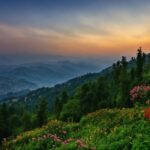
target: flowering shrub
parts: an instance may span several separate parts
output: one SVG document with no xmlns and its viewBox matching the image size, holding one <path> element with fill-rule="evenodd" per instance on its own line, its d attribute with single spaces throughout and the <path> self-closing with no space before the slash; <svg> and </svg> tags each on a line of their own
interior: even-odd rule
<svg viewBox="0 0 150 150">
<path fill-rule="evenodd" d="M 77 147 L 80 148 L 87 148 L 88 147 L 81 139 L 77 139 L 79 140 L 76 140 Z"/>
<path fill-rule="evenodd" d="M 67 140 L 63 139 L 55 134 L 54 134 L 48 133 L 50 134 L 44 134 L 44 135 L 40 137 L 32 138 L 33 143 L 34 142 L 37 142 L 50 139 L 54 142 L 53 145 L 55 142 L 55 146 L 58 146 L 58 144 L 64 144 L 65 145 L 73 141 L 75 142 L 77 147 L 82 149 L 83 148 L 88 148 L 88 147 L 83 140 L 79 139 L 69 138 L 65 139 Z M 67 134 L 67 131 L 62 131 L 63 134 Z"/>
<path fill-rule="evenodd" d="M 71 146 L 76 150 L 77 149 L 82 149 L 95 150 L 95 149 L 88 145 L 83 138 L 80 137 L 82 136 L 74 136 L 74 133 L 78 133 L 79 129 L 79 125 L 75 123 L 73 123 L 67 124 L 67 123 L 55 120 L 51 120 L 49 123 L 41 128 L 38 128 L 34 130 L 26 132 L 21 135 L 19 135 L 15 138 L 10 140 L 4 139 L 3 140 L 3 146 L 7 149 L 13 150 L 18 148 L 22 149 L 22 147 L 26 147 L 23 149 L 29 149 L 36 150 L 37 148 L 41 150 L 50 149 L 54 149 L 60 147 L 60 148 L 64 146 L 64 147 Z M 21 144 L 24 143 L 24 145 Z M 13 144 L 13 148 L 12 146 Z"/>
<path fill-rule="evenodd" d="M 145 112 L 144 117 L 150 121 L 150 106 Z"/>
<path fill-rule="evenodd" d="M 145 107 L 139 107 L 139 109 L 135 108 L 128 108 L 116 109 L 118 108 L 110 109 L 101 109 L 95 112 L 89 114 L 83 117 L 79 123 L 67 123 L 55 120 L 52 120 L 46 125 L 41 128 L 26 132 L 18 136 L 14 139 L 4 139 L 3 144 L 3 149 L 14 150 L 102 150 L 107 149 L 111 150 L 130 149 L 133 147 L 134 150 L 145 149 L 149 149 L 150 145 L 149 138 L 150 140 L 150 126 L 149 121 L 143 119 L 143 113 L 145 118 L 149 120 L 150 116 L 150 107 L 145 111 Z"/>
<path fill-rule="evenodd" d="M 150 93 L 150 86 L 143 85 L 139 85 L 134 87 L 130 90 L 130 98 L 132 102 L 143 102 L 141 103 L 146 102 L 144 101 L 148 98 L 147 95 L 149 91 Z"/>
</svg>

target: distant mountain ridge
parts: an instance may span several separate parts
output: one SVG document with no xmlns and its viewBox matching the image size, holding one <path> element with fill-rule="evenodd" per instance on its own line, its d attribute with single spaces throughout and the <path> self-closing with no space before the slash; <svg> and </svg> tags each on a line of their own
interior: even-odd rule
<svg viewBox="0 0 150 150">
<path fill-rule="evenodd" d="M 4 98 L 5 97 L 11 93 L 15 93 L 20 92 L 26 90 L 34 90 L 38 88 L 45 87 L 51 87 L 57 84 L 63 83 L 72 78 L 85 74 L 89 72 L 95 72 L 100 71 L 102 67 L 91 63 L 83 62 L 85 61 L 77 62 L 65 60 L 61 61 L 55 61 L 44 63 L 37 62 L 35 63 L 27 63 L 19 65 L 1 65 L 0 68 L 0 99 Z"/>
<path fill-rule="evenodd" d="M 101 73 L 88 73 L 88 74 L 71 79 L 66 82 L 62 83 L 63 84 L 58 84 L 53 87 L 43 87 L 36 90 L 34 90 L 23 96 L 14 96 L 10 98 L 3 99 L 2 102 L 10 102 L 10 103 L 14 101 L 14 100 L 20 103 L 24 103 L 26 105 L 30 108 L 31 107 L 35 107 L 37 103 L 42 99 L 40 98 L 44 98 L 48 100 L 50 105 L 50 109 L 53 104 L 55 97 L 59 95 L 63 90 L 66 90 L 70 96 L 71 95 L 72 95 L 79 86 L 87 82 L 94 80 L 98 77 L 99 77 Z"/>
<path fill-rule="evenodd" d="M 50 87 L 43 87 L 36 90 L 34 90 L 30 92 L 26 95 L 22 97 L 17 97 L 17 101 L 25 104 L 29 107 L 33 107 L 42 99 L 40 98 L 44 98 L 48 100 L 50 105 L 50 109 L 53 105 L 53 103 L 57 95 L 58 97 L 63 90 L 67 91 L 69 95 L 73 95 L 77 88 L 78 88 L 83 84 L 87 82 L 93 81 L 97 79 L 98 77 L 108 75 L 108 77 L 110 72 L 111 74 L 112 69 L 112 65 L 108 66 L 110 67 L 107 67 L 101 71 L 100 71 L 96 73 L 88 73 L 84 75 L 79 76 L 71 79 L 61 84 L 57 84 L 53 87 L 49 88 Z M 130 67 L 135 65 L 135 61 L 129 61 L 128 65 L 129 69 Z M 11 99 L 6 99 L 6 100 L 11 102 L 13 99 L 13 98 Z M 110 77 L 111 79 L 111 76 Z"/>
<path fill-rule="evenodd" d="M 6 77 L 0 76 L 0 95 L 6 95 L 11 92 L 11 93 L 16 92 L 17 92 L 28 89 L 32 90 L 33 89 L 37 88 L 37 85 L 24 79 L 18 79 L 10 77 Z"/>
<path fill-rule="evenodd" d="M 56 84 L 55 86 L 49 87 L 42 87 L 31 91 L 26 94 L 22 95 L 13 95 L 13 96 L 9 98 L 9 97 L 2 100 L 1 102 L 10 102 L 10 103 L 14 101 L 15 99 L 15 102 L 23 103 L 29 107 L 29 109 L 35 107 L 41 99 L 42 98 L 44 98 L 48 100 L 50 107 L 51 108 L 52 108 L 54 100 L 55 100 L 56 96 L 60 95 L 60 93 L 64 90 L 66 90 L 67 91 L 69 95 L 73 95 L 73 94 L 76 90 L 78 88 L 83 84 L 87 82 L 89 82 L 95 80 L 99 77 L 110 73 L 112 69 L 112 65 L 107 65 L 105 64 L 107 67 L 104 68 L 99 71 L 92 71 L 96 73 L 83 73 L 83 75 L 77 75 L 74 77 L 61 83 Z M 57 65 L 60 67 L 60 64 L 63 62 L 59 60 Z M 29 65 L 27 65 L 27 69 L 30 65 L 32 66 L 37 65 L 32 63 Z M 129 62 L 129 67 L 134 63 L 136 62 Z M 66 64 L 69 62 L 67 61 L 63 61 L 64 64 Z M 80 65 L 80 66 L 82 70 L 81 63 Z M 26 65 L 22 65 L 25 67 L 26 67 Z M 89 66 L 86 63 L 87 67 Z M 19 70 L 21 70 L 20 67 Z M 68 66 L 67 64 L 66 66 Z M 91 66 L 92 68 L 92 65 Z"/>
</svg>

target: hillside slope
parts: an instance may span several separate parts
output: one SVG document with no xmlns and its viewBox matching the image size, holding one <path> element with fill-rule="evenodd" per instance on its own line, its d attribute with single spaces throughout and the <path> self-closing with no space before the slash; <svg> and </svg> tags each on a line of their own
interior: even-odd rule
<svg viewBox="0 0 150 150">
<path fill-rule="evenodd" d="M 12 103 L 14 99 L 19 103 L 22 103 L 26 105 L 30 108 L 34 108 L 38 103 L 41 99 L 42 98 L 44 98 L 48 100 L 50 107 L 50 109 L 53 104 L 53 100 L 54 101 L 56 96 L 61 95 L 59 94 L 63 91 L 68 91 L 66 92 L 70 95 L 74 94 L 75 90 L 83 84 L 90 81 L 96 80 L 103 72 L 99 72 L 101 73 L 91 73 L 81 76 L 74 78 L 62 84 L 58 84 L 53 87 L 50 88 L 46 87 L 40 88 L 36 90 L 29 92 L 27 95 L 18 97 L 14 97 L 2 100 L 5 102 Z"/>
<path fill-rule="evenodd" d="M 4 150 L 6 147 L 10 150 L 44 150 L 48 149 L 55 150 L 97 150 L 130 150 L 128 149 L 135 150 L 148 150 L 150 146 L 150 122 L 144 118 L 144 113 L 145 107 L 137 108 L 107 109 L 102 109 L 96 112 L 89 114 L 81 119 L 80 123 L 67 123 L 55 120 L 52 120 L 46 125 L 41 128 L 35 129 L 35 130 L 23 133 L 15 138 L 8 141 L 6 140 L 3 144 Z"/>
<path fill-rule="evenodd" d="M 51 87 L 57 84 L 59 84 L 67 81 L 68 80 L 77 76 L 85 74 L 89 72 L 93 72 L 100 71 L 105 66 L 102 61 L 101 65 L 90 63 L 86 61 L 79 62 L 68 60 L 69 61 L 63 60 L 52 60 L 54 61 L 40 62 L 36 62 L 21 64 L 15 65 L 9 64 L 11 65 L 0 65 L 0 98 L 2 99 L 4 94 L 4 96 L 11 92 L 11 93 L 15 93 L 19 91 L 24 90 L 24 87 L 20 84 L 21 80 L 28 82 L 28 84 L 26 83 L 28 90 L 31 90 L 43 87 Z"/>
<path fill-rule="evenodd" d="M 112 66 L 108 67 L 97 73 L 88 73 L 84 75 L 73 78 L 63 83 L 59 84 L 57 84 L 53 87 L 43 87 L 36 90 L 34 90 L 30 92 L 24 96 L 25 95 L 20 96 L 16 96 L 5 99 L 4 98 L 2 102 L 6 102 L 6 101 L 11 103 L 11 100 L 12 102 L 14 98 L 16 102 L 17 101 L 25 104 L 29 107 L 32 108 L 42 99 L 40 98 L 44 98 L 48 100 L 50 107 L 52 107 L 53 102 L 55 99 L 55 97 L 60 95 L 62 91 L 68 91 L 66 92 L 70 95 L 73 95 L 75 92 L 77 88 L 78 88 L 85 83 L 96 80 L 98 77 L 103 76 L 107 76 L 110 78 L 112 78 L 112 74 L 110 74 L 112 71 Z M 130 68 L 135 66 L 136 62 L 132 60 L 131 59 L 128 63 L 128 67 L 130 70 Z"/>
</svg>

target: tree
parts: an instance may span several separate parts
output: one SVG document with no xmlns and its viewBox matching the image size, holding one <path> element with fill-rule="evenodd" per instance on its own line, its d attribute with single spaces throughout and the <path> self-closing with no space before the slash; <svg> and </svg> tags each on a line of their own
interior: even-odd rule
<svg viewBox="0 0 150 150">
<path fill-rule="evenodd" d="M 127 66 L 128 64 L 125 56 L 122 56 L 122 58 L 121 62 L 123 71 L 126 71 L 127 70 Z"/>
<path fill-rule="evenodd" d="M 77 122 L 79 121 L 81 117 L 81 113 L 80 104 L 79 100 L 74 99 L 70 99 L 66 104 L 64 104 L 62 111 L 60 115 L 60 119 L 64 121 L 72 121 L 70 122 L 74 121 Z"/>
<path fill-rule="evenodd" d="M 148 62 L 149 65 L 150 63 L 150 54 L 147 54 Z"/>
<path fill-rule="evenodd" d="M 23 130 L 26 131 L 32 128 L 31 115 L 32 114 L 26 111 L 24 111 L 22 118 Z"/>
<path fill-rule="evenodd" d="M 59 119 L 60 114 L 62 110 L 62 104 L 59 97 L 56 97 L 55 102 L 54 109 L 55 115 L 56 113 L 56 118 Z"/>
<path fill-rule="evenodd" d="M 47 123 L 48 119 L 48 102 L 44 99 L 42 100 L 41 100 L 38 107 L 37 108 L 37 125 L 41 127 L 43 125 Z"/>
<path fill-rule="evenodd" d="M 119 103 L 119 106 L 128 106 L 130 105 L 129 92 L 129 88 L 130 88 L 129 84 L 129 80 L 127 68 L 128 63 L 126 59 L 126 57 L 122 56 L 121 64 L 121 68 L 120 81 L 120 89 L 119 87 L 120 91 L 119 89 L 120 93 L 119 92 L 120 96 L 121 99 Z"/>
<path fill-rule="evenodd" d="M 145 59 L 145 55 L 146 54 L 142 53 L 142 48 L 140 47 L 137 51 L 136 65 L 136 74 L 138 82 L 141 82 L 143 78 L 143 67 Z"/>
<path fill-rule="evenodd" d="M 63 91 L 60 95 L 59 97 L 56 97 L 55 102 L 54 109 L 56 116 L 57 119 L 59 119 L 60 115 L 61 112 L 64 104 L 66 104 L 69 98 L 69 97 L 66 91 Z"/>
<path fill-rule="evenodd" d="M 82 85 L 78 90 L 76 96 L 77 100 L 78 98 L 80 102 L 81 110 L 82 114 L 87 114 L 85 113 L 90 112 L 90 110 L 92 102 L 91 103 L 93 96 L 92 92 L 90 92 L 90 88 L 88 83 L 86 83 Z"/>
<path fill-rule="evenodd" d="M 107 79 L 104 77 L 100 77 L 97 79 L 95 91 L 95 96 L 93 101 L 95 104 L 95 106 L 93 110 L 97 110 L 99 108 L 105 108 L 110 106 L 110 101 L 108 101 L 109 96 L 110 96 L 108 84 Z"/>
<path fill-rule="evenodd" d="M 130 78 L 132 82 L 135 80 L 135 70 L 133 66 L 130 71 Z"/>
<path fill-rule="evenodd" d="M 11 133 L 11 134 L 16 135 L 18 134 L 20 130 L 17 129 L 21 129 L 20 128 L 22 124 L 21 123 L 20 117 L 16 114 L 11 114 L 9 118 L 10 125 L 8 126 L 10 127 L 12 132 Z"/>
<path fill-rule="evenodd" d="M 119 78 L 121 71 L 121 62 L 119 61 L 116 62 L 118 63 L 114 63 L 113 66 L 112 70 L 113 82 L 112 84 L 114 85 L 118 85 L 119 83 Z"/>
<path fill-rule="evenodd" d="M 7 136 L 11 135 L 11 131 L 12 133 L 11 128 L 9 125 L 10 124 L 9 119 L 9 113 L 7 104 L 3 103 L 5 104 L 2 104 L 1 108 L 0 106 L 0 140 L 1 142 L 2 138 L 9 137 Z"/>
<path fill-rule="evenodd" d="M 61 97 L 61 103 L 64 104 L 67 102 L 69 97 L 66 91 L 63 91 L 61 94 L 60 99 Z"/>
</svg>

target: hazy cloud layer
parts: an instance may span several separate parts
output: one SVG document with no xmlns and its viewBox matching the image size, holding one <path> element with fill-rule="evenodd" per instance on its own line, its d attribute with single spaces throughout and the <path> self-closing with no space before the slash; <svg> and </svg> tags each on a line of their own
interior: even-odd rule
<svg viewBox="0 0 150 150">
<path fill-rule="evenodd" d="M 96 1 L 77 1 L 72 3 L 66 0 L 62 1 L 36 1 L 32 0 L 28 2 L 19 1 L 15 0 L 13 4 L 7 0 L 2 2 L 0 2 L 1 6 L 0 14 L 0 53 L 27 53 L 32 54 L 36 53 L 41 54 L 49 54 L 72 55 L 83 55 L 95 56 L 99 55 L 103 56 L 118 55 L 122 54 L 127 55 L 132 55 L 135 51 L 138 46 L 142 46 L 147 52 L 150 46 L 150 23 L 149 19 L 150 15 L 150 2 L 146 1 L 139 0 L 135 1 L 134 0 L 128 1 L 119 1 L 115 0 L 108 2 L 102 0 Z"/>
</svg>

